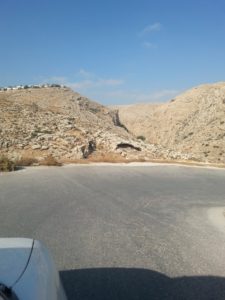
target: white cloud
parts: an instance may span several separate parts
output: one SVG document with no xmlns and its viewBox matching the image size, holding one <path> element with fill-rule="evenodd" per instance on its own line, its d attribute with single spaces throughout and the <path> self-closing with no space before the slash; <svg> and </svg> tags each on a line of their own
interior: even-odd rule
<svg viewBox="0 0 225 300">
<path fill-rule="evenodd" d="M 101 102 L 105 104 L 121 104 L 144 103 L 158 103 L 168 101 L 177 95 L 180 91 L 173 89 L 164 89 L 153 91 L 147 91 L 135 90 L 131 88 L 126 90 L 124 86 L 125 82 L 121 79 L 111 78 L 105 78 L 99 77 L 85 70 L 81 69 L 76 75 L 77 80 L 69 80 L 68 78 L 61 76 L 54 76 L 46 79 L 42 83 L 56 83 L 63 84 L 70 87 L 75 91 L 80 93 L 90 98 Z M 78 76 L 79 72 L 80 74 L 79 78 Z"/>
<path fill-rule="evenodd" d="M 52 76 L 41 81 L 44 83 L 56 83 L 65 85 L 79 92 L 80 91 L 84 92 L 87 90 L 92 89 L 96 89 L 109 87 L 113 87 L 121 85 L 125 82 L 124 81 L 120 79 L 108 78 L 103 78 L 99 77 L 94 74 L 83 69 L 80 69 L 78 73 L 77 73 L 75 77 L 79 79 L 74 81 L 68 79 L 68 78 L 61 76 Z"/>
<path fill-rule="evenodd" d="M 90 72 L 83 69 L 80 69 L 78 73 L 78 75 L 84 77 L 85 78 L 89 78 L 94 76 L 95 75 Z"/>
<path fill-rule="evenodd" d="M 80 89 L 87 89 L 93 86 L 93 81 L 89 80 L 82 80 L 84 81 L 74 82 L 68 82 L 65 84 L 75 90 Z"/>
<path fill-rule="evenodd" d="M 83 69 L 80 69 L 78 73 L 78 77 L 80 77 L 80 80 L 73 82 L 67 82 L 67 85 L 76 90 L 77 89 L 78 90 L 85 91 L 89 89 L 95 89 L 107 87 L 112 87 L 121 85 L 125 82 L 123 80 L 119 79 L 107 78 L 103 78 L 99 77 L 96 75 L 95 74 Z"/>
<path fill-rule="evenodd" d="M 112 87 L 116 86 L 121 85 L 124 83 L 123 80 L 115 79 L 98 79 L 96 80 L 86 80 L 75 82 L 67 82 L 66 85 L 67 85 L 75 90 L 81 90 L 83 91 L 88 89 L 97 88 Z"/>
<path fill-rule="evenodd" d="M 65 84 L 65 83 L 67 80 L 67 78 L 62 76 L 54 76 L 47 78 L 43 79 L 43 78 L 41 79 L 42 83 L 52 83 Z"/>
<path fill-rule="evenodd" d="M 95 83 L 100 86 L 104 85 L 111 86 L 116 86 L 121 85 L 125 82 L 123 80 L 117 79 L 100 79 Z"/>
<path fill-rule="evenodd" d="M 156 49 L 157 47 L 157 45 L 153 43 L 147 42 L 145 42 L 142 44 L 144 48 L 149 49 Z"/>
<path fill-rule="evenodd" d="M 149 25 L 144 28 L 139 34 L 140 37 L 141 35 L 141 37 L 152 32 L 156 32 L 161 30 L 162 28 L 162 24 L 158 22 L 157 22 L 153 24 L 151 24 Z"/>
<path fill-rule="evenodd" d="M 156 103 L 168 101 L 172 98 L 176 96 L 179 92 L 178 90 L 169 89 L 165 89 L 163 90 L 162 90 L 151 92 L 131 91 L 119 90 L 107 92 L 101 94 L 101 97 L 109 101 L 114 104 L 122 104 L 143 103 Z M 97 95 L 95 95 L 96 100 L 97 99 Z"/>
<path fill-rule="evenodd" d="M 172 90 L 166 89 L 164 90 L 157 91 L 153 93 L 152 94 L 152 98 L 156 100 L 156 101 L 159 100 L 159 101 L 166 98 L 169 100 L 171 98 L 172 98 L 178 94 L 180 92 L 177 90 Z"/>
</svg>

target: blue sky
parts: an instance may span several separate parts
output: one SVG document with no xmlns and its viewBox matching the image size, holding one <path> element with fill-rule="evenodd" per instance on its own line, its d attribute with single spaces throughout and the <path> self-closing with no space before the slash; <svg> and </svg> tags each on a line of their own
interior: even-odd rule
<svg viewBox="0 0 225 300">
<path fill-rule="evenodd" d="M 52 82 L 67 84 L 78 92 L 104 104 L 126 104 L 138 102 L 160 102 L 168 100 L 186 89 L 200 84 L 221 81 L 225 81 L 225 0 L 219 0 L 112 0 L 1 0 L 0 7 L 0 86 Z"/>
</svg>

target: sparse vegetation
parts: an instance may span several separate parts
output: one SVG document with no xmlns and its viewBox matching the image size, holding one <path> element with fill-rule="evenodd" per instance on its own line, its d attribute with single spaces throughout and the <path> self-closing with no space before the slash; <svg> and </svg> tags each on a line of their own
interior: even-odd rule
<svg viewBox="0 0 225 300">
<path fill-rule="evenodd" d="M 101 110 L 98 108 L 96 108 L 90 107 L 89 110 L 90 111 L 93 113 L 95 113 L 95 114 L 100 112 Z"/>
<path fill-rule="evenodd" d="M 146 140 L 146 137 L 142 135 L 138 135 L 140 136 L 137 136 L 137 139 L 144 141 Z"/>
<path fill-rule="evenodd" d="M 38 131 L 33 131 L 31 134 L 31 138 L 33 138 L 37 137 L 38 133 Z"/>
<path fill-rule="evenodd" d="M 15 163 L 8 158 L 4 156 L 1 156 L 0 159 L 0 172 L 7 172 L 14 171 L 15 169 Z"/>
<path fill-rule="evenodd" d="M 48 134 L 52 134 L 53 133 L 52 130 L 42 130 L 41 133 Z"/>
<path fill-rule="evenodd" d="M 15 162 L 11 160 L 5 156 L 0 156 L 0 172 L 9 172 L 14 171 L 18 168 L 23 167 L 36 165 L 49 166 L 61 166 L 62 164 L 55 159 L 52 155 L 48 155 L 44 160 L 40 161 L 33 157 L 23 157 Z"/>
</svg>

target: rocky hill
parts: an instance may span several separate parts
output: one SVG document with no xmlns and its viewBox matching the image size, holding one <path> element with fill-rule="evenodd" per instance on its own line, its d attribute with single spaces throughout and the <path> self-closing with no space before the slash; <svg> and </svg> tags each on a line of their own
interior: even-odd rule
<svg viewBox="0 0 225 300">
<path fill-rule="evenodd" d="M 147 142 L 162 146 L 183 153 L 189 153 L 192 157 L 192 159 L 203 162 L 221 163 L 225 163 L 225 82 L 202 85 L 189 90 L 173 99 L 168 103 L 158 105 L 146 104 L 139 104 L 119 107 L 119 116 L 120 122 L 126 126 L 135 136 L 144 136 Z"/>
<path fill-rule="evenodd" d="M 12 159 L 17 160 L 29 158 L 34 158 L 40 161 L 50 155 L 61 161 L 66 162 L 73 161 L 79 159 L 91 159 L 103 160 L 107 157 L 117 161 L 121 158 L 135 160 L 147 160 L 156 158 L 171 159 L 190 159 L 189 155 L 184 154 L 151 144 L 147 144 L 139 140 L 125 129 L 120 123 L 117 112 L 113 111 L 74 92 L 70 89 L 65 87 L 54 87 L 36 88 L 35 87 L 23 89 L 0 91 L 0 155 L 6 155 Z"/>
</svg>

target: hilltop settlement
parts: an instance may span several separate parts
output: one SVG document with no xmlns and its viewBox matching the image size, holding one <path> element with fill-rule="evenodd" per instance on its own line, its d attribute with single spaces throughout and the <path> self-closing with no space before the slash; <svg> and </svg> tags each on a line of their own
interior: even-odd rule
<svg viewBox="0 0 225 300">
<path fill-rule="evenodd" d="M 0 92 L 6 91 L 17 90 L 29 89 L 46 88 L 55 87 L 59 88 L 63 88 L 67 87 L 65 85 L 55 84 L 39 84 L 37 85 L 20 85 L 14 86 L 0 87 Z"/>
</svg>

